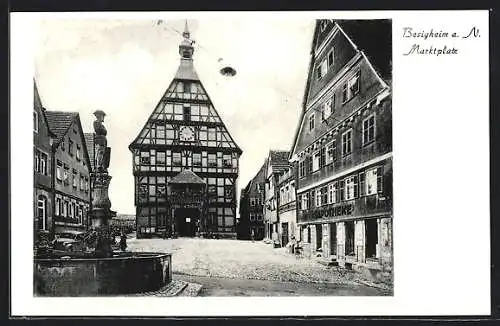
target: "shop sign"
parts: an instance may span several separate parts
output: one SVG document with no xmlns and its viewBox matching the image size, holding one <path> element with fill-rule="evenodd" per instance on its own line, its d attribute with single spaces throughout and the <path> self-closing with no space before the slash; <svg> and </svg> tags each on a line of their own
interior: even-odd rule
<svg viewBox="0 0 500 326">
<path fill-rule="evenodd" d="M 306 220 L 318 219 L 326 217 L 335 217 L 347 215 L 351 215 L 354 210 L 354 206 L 351 202 L 350 204 L 346 204 L 337 206 L 328 206 L 320 208 L 313 210 L 303 212 L 302 215 L 303 219 Z"/>
</svg>

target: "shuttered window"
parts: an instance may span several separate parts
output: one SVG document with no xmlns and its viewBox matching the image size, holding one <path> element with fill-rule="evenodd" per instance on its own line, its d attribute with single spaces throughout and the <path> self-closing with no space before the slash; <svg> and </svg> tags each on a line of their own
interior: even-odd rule
<svg viewBox="0 0 500 326">
<path fill-rule="evenodd" d="M 353 183 L 354 191 L 354 198 L 358 198 L 359 196 L 358 178 L 358 176 L 357 175 L 356 175 L 352 177 L 353 181 L 354 185 Z"/>
<path fill-rule="evenodd" d="M 326 164 L 326 147 L 322 147 L 324 148 L 321 148 L 320 152 L 319 167 L 321 168 L 325 166 Z"/>
<path fill-rule="evenodd" d="M 345 194 L 344 190 L 345 186 L 345 181 L 340 179 L 339 184 L 340 199 L 341 201 L 345 200 Z"/>
<path fill-rule="evenodd" d="M 362 172 L 360 173 L 359 174 L 359 195 L 360 197 L 365 195 L 365 174 L 366 173 Z"/>
<path fill-rule="evenodd" d="M 383 191 L 383 167 L 379 167 L 378 169 L 377 167 L 377 193 L 382 193 Z"/>
</svg>

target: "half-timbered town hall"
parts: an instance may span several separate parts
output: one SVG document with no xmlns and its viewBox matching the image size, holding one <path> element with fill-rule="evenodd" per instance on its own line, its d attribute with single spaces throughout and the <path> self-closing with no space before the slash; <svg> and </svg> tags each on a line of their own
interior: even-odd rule
<svg viewBox="0 0 500 326">
<path fill-rule="evenodd" d="M 213 105 L 193 66 L 194 46 L 186 23 L 182 42 L 179 47 L 180 65 L 174 78 L 137 137 L 129 146 L 133 156 L 133 171 L 135 182 L 135 195 L 137 234 L 138 238 L 154 236 L 199 236 L 236 238 L 236 195 L 238 172 L 238 161 L 242 152 L 232 138 Z"/>
</svg>

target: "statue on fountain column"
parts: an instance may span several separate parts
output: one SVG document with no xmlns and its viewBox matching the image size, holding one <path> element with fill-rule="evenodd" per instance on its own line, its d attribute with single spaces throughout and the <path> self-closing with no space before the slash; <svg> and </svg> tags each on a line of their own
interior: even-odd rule
<svg viewBox="0 0 500 326">
<path fill-rule="evenodd" d="M 103 123 L 106 115 L 102 110 L 98 110 L 93 113 L 97 119 L 93 125 L 95 133 L 96 157 L 95 167 L 97 172 L 107 172 L 109 165 L 110 153 L 110 149 L 107 145 L 107 141 L 106 134 L 107 136 L 107 131 Z"/>
<path fill-rule="evenodd" d="M 95 166 L 95 170 L 93 174 L 94 187 L 93 191 L 92 214 L 92 226 L 97 233 L 96 251 L 96 255 L 103 257 L 108 257 L 112 255 L 111 240 L 111 236 L 109 226 L 109 221 L 115 213 L 110 210 L 111 204 L 108 194 L 109 184 L 111 177 L 108 173 L 109 162 L 110 158 L 110 149 L 107 145 L 107 141 L 106 137 L 107 133 L 106 129 L 103 124 L 105 115 L 104 111 L 98 110 L 94 112 L 96 119 L 93 124 L 94 128 L 95 158 L 96 156 Z"/>
</svg>

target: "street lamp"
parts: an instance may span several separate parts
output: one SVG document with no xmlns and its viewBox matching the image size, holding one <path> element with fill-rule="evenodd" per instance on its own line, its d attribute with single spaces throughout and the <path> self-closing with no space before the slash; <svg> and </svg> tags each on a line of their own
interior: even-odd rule
<svg viewBox="0 0 500 326">
<path fill-rule="evenodd" d="M 221 58 L 219 58 L 218 62 L 220 63 L 221 67 L 219 71 L 221 75 L 225 76 L 226 77 L 231 77 L 235 76 L 237 72 L 236 71 L 234 68 L 227 64 L 223 64 L 223 59 Z"/>
</svg>

